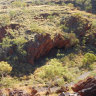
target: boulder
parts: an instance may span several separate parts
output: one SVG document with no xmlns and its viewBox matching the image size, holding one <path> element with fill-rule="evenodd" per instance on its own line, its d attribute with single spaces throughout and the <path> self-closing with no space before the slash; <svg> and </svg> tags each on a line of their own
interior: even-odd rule
<svg viewBox="0 0 96 96">
<path fill-rule="evenodd" d="M 65 86 L 61 86 L 61 88 L 56 91 L 57 94 L 60 93 L 64 94 L 61 92 L 65 92 L 69 91 L 69 89 L 66 85 L 66 88 Z"/>
<path fill-rule="evenodd" d="M 82 96 L 96 96 L 96 78 L 94 77 L 88 77 L 87 79 L 79 81 L 79 82 L 72 87 L 73 91 L 78 93 Z"/>
</svg>

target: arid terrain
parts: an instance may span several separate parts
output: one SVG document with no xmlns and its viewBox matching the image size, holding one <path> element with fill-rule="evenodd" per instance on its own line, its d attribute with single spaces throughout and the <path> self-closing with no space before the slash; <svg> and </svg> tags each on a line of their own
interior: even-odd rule
<svg viewBox="0 0 96 96">
<path fill-rule="evenodd" d="M 74 96 L 96 96 L 96 19 L 95 8 L 94 4 L 96 4 L 94 0 L 93 1 L 89 0 L 32 0 L 0 0 L 0 96 L 70 96 L 70 95 Z M 64 95 L 65 94 L 71 94 L 69 95 Z"/>
</svg>

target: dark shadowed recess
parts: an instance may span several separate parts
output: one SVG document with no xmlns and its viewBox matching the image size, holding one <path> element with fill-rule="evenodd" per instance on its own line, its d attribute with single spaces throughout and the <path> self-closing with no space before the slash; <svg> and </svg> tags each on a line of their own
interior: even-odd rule
<svg viewBox="0 0 96 96">
<path fill-rule="evenodd" d="M 78 46 L 74 46 L 66 49 L 64 48 L 59 48 L 61 49 L 55 48 L 51 49 L 51 51 L 47 54 L 46 55 L 41 57 L 37 60 L 36 59 L 34 65 L 27 63 L 20 62 L 22 63 L 18 62 L 20 61 L 14 62 L 9 62 L 13 68 L 13 70 L 11 74 L 13 76 L 15 76 L 20 77 L 25 75 L 29 75 L 33 73 L 34 73 L 35 69 L 36 69 L 46 64 L 47 61 L 51 59 L 55 58 L 59 59 L 63 57 L 61 56 L 57 56 L 58 52 L 60 54 L 64 54 L 63 58 L 65 56 L 66 56 L 71 53 L 78 54 L 80 52 L 84 53 L 88 52 L 92 52 L 96 53 L 96 48 L 95 47 L 90 45 L 86 45 L 85 48 L 80 47 L 82 46 L 76 45 Z"/>
<path fill-rule="evenodd" d="M 21 62 L 17 61 L 17 62 L 8 61 L 11 65 L 13 67 L 13 71 L 11 73 L 12 76 L 16 76 L 20 77 L 26 75 L 31 75 L 29 74 L 34 73 L 35 69 L 40 67 L 46 64 L 47 61 L 54 58 L 58 58 L 58 59 L 62 57 L 57 57 L 57 53 L 59 52 L 60 53 L 64 53 L 66 55 L 72 53 L 70 52 L 75 52 L 75 48 L 74 50 L 75 47 L 71 47 L 71 48 L 66 49 L 64 48 L 60 48 L 62 49 L 55 48 L 51 49 L 51 51 L 47 54 L 45 55 L 47 56 L 43 56 L 41 57 L 37 60 L 35 60 L 35 64 L 33 65 L 26 62 L 26 63 Z"/>
</svg>

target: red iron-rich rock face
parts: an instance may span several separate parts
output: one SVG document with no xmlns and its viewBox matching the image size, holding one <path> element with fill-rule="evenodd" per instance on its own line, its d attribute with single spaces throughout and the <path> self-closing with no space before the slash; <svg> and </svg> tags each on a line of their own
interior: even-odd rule
<svg viewBox="0 0 96 96">
<path fill-rule="evenodd" d="M 35 60 L 41 57 L 42 56 L 46 55 L 48 52 L 49 54 L 49 52 L 51 49 L 56 47 L 57 48 L 61 48 L 66 47 L 64 48 L 72 46 L 70 43 L 71 42 L 70 39 L 64 39 L 64 37 L 60 34 L 56 34 L 52 40 L 50 34 L 45 34 L 47 35 L 38 34 L 40 35 L 36 35 L 35 38 L 35 42 L 31 41 L 27 43 L 27 59 L 30 64 L 34 64 L 34 60 Z"/>
<path fill-rule="evenodd" d="M 94 77 L 95 78 L 89 77 L 87 79 L 79 81 L 79 82 L 72 87 L 73 91 L 78 93 L 82 96 L 96 96 L 96 78 Z"/>
</svg>

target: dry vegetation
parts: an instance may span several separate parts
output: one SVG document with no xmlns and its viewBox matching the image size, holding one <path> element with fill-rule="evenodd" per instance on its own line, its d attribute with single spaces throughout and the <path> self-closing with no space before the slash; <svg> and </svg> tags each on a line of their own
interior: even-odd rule
<svg viewBox="0 0 96 96">
<path fill-rule="evenodd" d="M 88 72 L 93 75 L 96 75 L 95 68 L 96 70 L 96 54 L 95 56 L 96 51 L 95 47 L 90 43 L 96 42 L 95 39 L 94 34 L 96 34 L 96 16 L 93 14 L 78 10 L 74 6 L 70 5 L 71 6 L 63 5 L 62 6 L 50 4 L 51 5 L 40 5 L 40 1 L 38 6 L 33 3 L 28 5 L 29 4 L 22 1 L 22 2 L 17 0 L 13 2 L 8 5 L 4 5 L 0 3 L 3 6 L 0 6 L 0 28 L 4 27 L 9 26 L 12 24 L 17 24 L 15 28 L 7 28 L 6 31 L 7 32 L 5 36 L 1 41 L 0 46 L 0 58 L 4 58 L 5 62 L 6 61 L 3 65 L 7 62 L 14 69 L 11 71 L 10 75 L 6 74 L 8 72 L 4 72 L 6 70 L 2 70 L 4 74 L 3 80 L 2 81 L 2 76 L 1 77 L 0 81 L 1 89 L 8 88 L 16 88 L 20 89 L 21 88 L 24 90 L 28 89 L 30 86 L 34 86 L 37 88 L 39 87 L 44 89 L 44 92 L 45 92 L 45 87 L 54 86 L 59 87 L 65 84 L 65 83 L 76 82 L 79 80 L 77 79 L 80 75 L 85 73 Z M 46 35 L 47 33 L 50 34 L 51 38 L 53 39 L 55 34 L 58 33 L 63 34 L 64 38 L 69 38 L 71 39 L 71 43 L 72 45 L 75 41 L 76 45 L 73 47 L 66 49 L 67 48 L 57 49 L 56 48 L 57 52 L 54 57 L 51 53 L 51 56 L 45 57 L 36 62 L 35 66 L 32 65 L 25 61 L 27 53 L 25 49 L 24 49 L 27 42 L 31 40 L 34 42 L 36 41 L 34 37 L 37 35 L 35 34 L 41 34 Z M 79 40 L 78 34 L 80 30 L 84 31 L 82 25 L 85 25 L 87 21 L 92 25 L 91 29 L 87 31 L 83 38 Z M 75 26 L 70 26 L 69 21 L 68 21 L 71 17 L 72 16 L 79 21 L 77 21 L 77 23 L 79 22 L 78 26 L 75 27 L 77 28 L 72 28 Z M 8 55 L 7 52 L 12 46 L 16 46 L 16 50 L 12 56 Z M 89 43 L 85 43 L 91 38 L 89 37 L 93 37 L 90 39 L 94 42 Z M 41 92 L 41 90 L 40 90 L 41 94 L 44 94 L 40 96 L 42 96 L 46 93 Z M 53 95 L 51 94 L 50 96 L 56 96 L 53 91 Z M 2 75 L 2 74 L 1 73 L 1 68 L 0 70 L 0 75 Z M 25 62 L 19 62 L 20 60 Z M 1 3 L 2 0 L 0 0 Z M 9 2 L 9 0 L 8 1 L 5 2 Z M 0 64 L 2 63 L 1 61 Z"/>
</svg>

